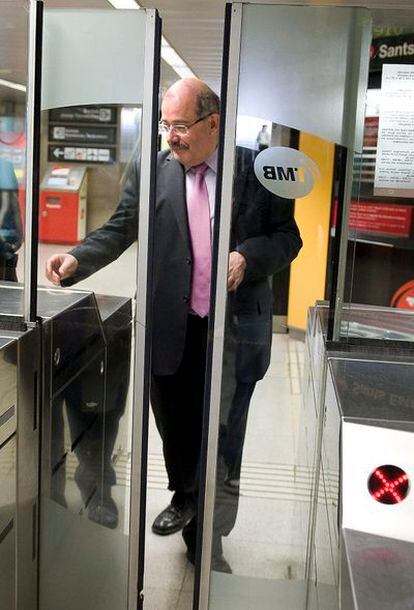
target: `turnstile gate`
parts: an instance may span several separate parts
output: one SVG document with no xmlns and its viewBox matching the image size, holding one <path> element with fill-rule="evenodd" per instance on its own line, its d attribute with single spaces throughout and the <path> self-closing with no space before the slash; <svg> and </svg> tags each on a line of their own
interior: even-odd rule
<svg viewBox="0 0 414 610">
<path fill-rule="evenodd" d="M 70 576 L 70 553 L 74 537 L 78 536 L 85 519 L 96 524 L 96 532 L 100 528 L 112 529 L 118 527 L 120 509 L 111 495 L 111 489 L 117 483 L 112 463 L 113 451 L 120 418 L 124 411 L 129 381 L 131 334 L 131 300 L 119 297 L 96 297 L 90 293 L 39 288 L 38 295 L 41 318 L 38 327 L 24 331 L 4 331 L 0 341 L 0 562 L 1 569 L 0 598 L 2 609 L 35 608 L 37 601 L 37 570 L 47 573 L 55 593 L 62 590 L 62 582 Z M 9 321 L 19 309 L 22 290 L 20 286 L 3 284 L 0 288 L 0 301 L 3 306 L 3 314 Z M 54 595 L 49 590 L 42 607 L 53 607 Z M 114 567 L 109 559 L 107 568 L 110 572 Z M 95 534 L 94 543 L 102 537 Z M 39 450 L 39 435 L 43 441 Z M 55 606 L 64 607 L 60 600 Z M 102 578 L 110 576 L 103 571 Z"/>
</svg>

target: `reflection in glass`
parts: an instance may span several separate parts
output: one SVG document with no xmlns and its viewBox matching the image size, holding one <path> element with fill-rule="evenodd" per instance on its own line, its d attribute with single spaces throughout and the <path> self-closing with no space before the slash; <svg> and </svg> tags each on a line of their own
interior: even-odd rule
<svg viewBox="0 0 414 610">
<path fill-rule="evenodd" d="M 312 194 L 295 200 L 294 213 L 303 241 L 303 249 L 291 266 L 287 310 L 289 331 L 305 331 L 308 306 L 329 297 L 336 278 L 330 262 L 334 255 L 340 217 L 339 202 L 348 197 L 351 174 L 345 170 L 346 158 L 354 159 L 345 296 L 342 317 L 343 336 L 401 341 L 412 340 L 413 279 L 410 258 L 412 223 L 412 176 L 405 159 L 412 154 L 412 126 L 413 67 L 408 45 L 412 43 L 411 13 L 311 7 L 283 7 L 250 5 L 233 11 L 242 18 L 239 87 L 237 97 L 237 143 L 250 148 L 244 168 L 236 161 L 233 179 L 232 225 L 230 247 L 242 252 L 247 227 L 253 229 L 256 244 L 263 230 L 252 215 L 246 217 L 245 232 L 234 240 L 242 212 L 256 206 L 266 218 L 266 207 L 260 197 L 240 197 L 243 172 L 254 157 L 259 141 L 247 133 L 250 114 L 252 129 L 257 134 L 257 122 L 271 125 L 270 146 L 286 146 L 303 152 L 315 162 L 321 172 Z M 273 335 L 269 370 L 261 383 L 256 383 L 268 368 L 255 378 L 254 356 L 268 339 L 253 322 L 265 309 L 260 298 L 253 313 L 245 304 L 234 312 L 234 305 L 253 279 L 249 274 L 235 293 L 228 292 L 224 342 L 210 599 L 210 608 L 248 604 L 277 608 L 325 608 L 331 610 L 338 606 L 338 421 L 325 421 L 320 387 L 308 380 L 304 390 L 306 404 L 300 410 L 302 346 L 291 333 Z M 355 153 L 354 133 L 359 133 L 359 102 L 364 99 L 368 84 L 363 152 Z M 379 190 L 378 163 L 384 176 L 384 153 L 388 163 L 389 191 Z M 256 269 L 263 249 L 247 251 L 247 271 Z M 276 180 L 290 181 L 287 167 L 273 167 L 267 173 Z M 324 425 L 320 478 L 316 479 L 315 458 L 319 458 L 320 426 Z M 233 573 L 215 561 L 219 544 Z M 230 60 L 229 84 L 237 78 L 233 64 Z M 268 218 L 263 235 L 271 236 L 271 223 Z M 364 67 L 369 65 L 369 43 L 372 42 L 369 79 Z M 394 100 L 387 115 L 384 100 Z M 249 358 L 240 366 L 246 345 Z M 225 142 L 234 137 L 228 128 Z M 253 196 L 255 176 L 249 182 Z M 315 26 L 309 34 L 309 25 L 315 18 Z M 321 39 L 325 50 L 317 51 Z M 403 174 L 406 188 L 401 193 Z M 393 129 L 386 131 L 393 119 Z M 230 100 L 234 90 L 229 86 Z"/>
<path fill-rule="evenodd" d="M 146 13 L 142 11 L 56 10 L 46 10 L 44 48 L 41 138 L 41 208 L 39 220 L 39 282 L 43 284 L 50 280 L 60 288 L 50 292 L 49 302 L 54 305 L 43 323 L 44 335 L 50 337 L 50 352 L 45 340 L 48 377 L 45 385 L 42 460 L 42 500 L 40 542 L 40 602 L 43 610 L 63 610 L 71 608 L 105 610 L 128 608 L 130 543 L 131 463 L 133 414 L 131 365 L 133 316 L 132 299 L 136 291 L 136 240 L 138 224 L 138 190 L 124 204 L 129 182 L 139 171 L 144 52 Z M 127 227 L 120 244 L 114 245 L 118 222 Z M 45 279 L 46 261 L 60 261 L 51 263 Z M 71 261 L 72 266 L 66 267 L 64 261 Z"/>
<path fill-rule="evenodd" d="M 338 177 L 335 162 L 335 146 L 353 146 L 351 124 L 352 106 L 349 92 L 365 88 L 362 82 L 364 59 L 350 57 L 357 41 L 366 51 L 364 33 L 370 22 L 368 11 L 327 7 L 285 7 L 249 5 L 242 7 L 239 87 L 237 97 L 237 144 L 245 148 L 237 151 L 233 179 L 230 248 L 246 257 L 246 274 L 236 291 L 228 290 L 221 384 L 220 417 L 211 573 L 210 608 L 222 608 L 222 601 L 240 608 L 245 603 L 266 607 L 302 609 L 306 607 L 306 560 L 314 478 L 313 465 L 318 431 L 314 412 L 309 413 L 306 433 L 299 434 L 301 407 L 303 343 L 297 339 L 306 328 L 307 308 L 327 296 L 327 275 Z M 293 193 L 296 174 L 301 182 L 302 167 L 276 159 L 266 177 L 274 180 L 274 189 L 260 184 L 251 166 L 258 154 L 271 157 L 273 147 L 292 149 L 309 158 L 317 168 L 313 189 L 305 196 Z M 329 542 L 325 538 L 325 552 L 318 574 L 322 587 L 335 596 Z M 258 153 L 258 130 L 267 124 L 270 132 L 268 149 Z M 279 180 L 293 194 L 275 195 Z M 220 548 L 231 571 L 216 561 Z M 272 335 L 273 314 L 278 316 L 279 332 Z M 249 118 L 255 133 L 248 135 Z M 330 484 L 321 477 L 321 489 Z M 274 306 L 271 285 L 278 302 Z M 237 77 L 230 73 L 229 82 Z"/>
<path fill-rule="evenodd" d="M 22 244 L 23 239 L 20 207 L 18 194 L 19 190 L 18 183 L 13 165 L 11 162 L 6 159 L 0 158 L 0 278 L 4 280 L 17 281 L 16 265 L 18 256 L 17 252 Z"/>
<path fill-rule="evenodd" d="M 42 548 L 40 594 L 45 608 L 65 607 L 68 588 L 72 589 L 79 608 L 87 608 L 91 602 L 90 594 L 100 588 L 100 595 L 94 598 L 94 607 L 109 610 L 113 607 L 126 608 L 128 567 L 132 408 L 131 375 L 132 326 L 133 322 L 131 297 L 135 291 L 136 247 L 132 247 L 98 275 L 93 273 L 106 262 L 102 256 L 98 263 L 82 261 L 78 274 L 65 283 L 96 292 L 96 312 L 89 321 L 83 317 L 91 304 L 74 306 L 73 321 L 68 318 L 59 323 L 62 353 L 73 345 L 75 368 L 58 374 L 69 377 L 61 388 L 50 396 L 50 459 L 48 471 L 44 471 L 43 490 L 52 502 L 44 504 L 41 537 Z M 87 145 L 96 150 L 96 158 L 71 159 L 56 163 L 50 161 L 55 146 L 85 148 L 87 144 L 57 143 L 49 141 L 52 127 L 57 125 L 55 112 L 44 111 L 42 115 L 43 149 L 43 170 L 45 178 L 40 198 L 44 203 L 40 220 L 39 271 L 41 284 L 45 282 L 44 273 L 46 262 L 52 253 L 79 250 L 80 220 L 83 213 L 87 233 L 109 219 L 122 192 L 126 174 L 134 167 L 136 160 L 117 162 L 98 154 L 106 145 L 96 143 Z M 119 153 L 114 143 L 124 141 L 126 133 L 119 118 L 130 109 L 111 105 L 111 122 L 101 125 L 95 118 L 83 127 L 81 123 L 59 120 L 58 124 L 66 125 L 66 138 L 76 129 L 78 133 L 112 137 L 109 129 L 117 132 L 117 140 L 106 146 L 115 156 Z M 105 116 L 104 112 L 96 114 L 97 106 L 60 108 L 60 115 L 77 116 L 78 111 L 94 117 Z M 68 570 L 72 575 L 73 557 L 67 552 L 73 540 L 78 540 L 78 551 L 84 559 L 73 573 L 75 580 L 67 578 Z M 140 123 L 135 120 L 126 134 L 138 147 Z M 136 234 L 136 218 L 129 223 L 131 234 Z M 98 557 L 103 561 L 102 569 L 96 572 Z M 57 532 L 67 532 L 58 539 L 60 544 L 56 543 Z M 84 359 L 74 355 L 85 352 Z M 86 171 L 86 178 L 76 179 Z M 106 105 L 97 109 L 106 110 Z"/>
<path fill-rule="evenodd" d="M 0 279 L 8 281 L 23 281 L 23 242 L 22 217 L 25 208 L 26 144 L 26 78 L 28 13 L 26 2 L 12 2 L 7 0 L 1 3 L 1 21 L 8 25 L 2 29 L 2 44 L 5 51 L 2 57 L 2 66 L 0 84 Z"/>
<path fill-rule="evenodd" d="M 278 466 L 272 463 L 275 458 L 282 463 L 287 459 L 278 443 L 281 431 L 286 426 L 283 415 L 285 394 L 272 404 L 262 404 L 270 387 L 262 393 L 260 381 L 269 367 L 271 356 L 279 358 L 275 346 L 272 351 L 272 305 L 271 278 L 284 269 L 297 255 L 301 247 L 299 231 L 293 216 L 294 209 L 292 200 L 284 199 L 272 194 L 261 185 L 254 174 L 253 165 L 257 152 L 252 148 L 238 148 L 236 157 L 230 250 L 239 252 L 247 261 L 246 273 L 239 288 L 228 291 L 226 325 L 224 343 L 219 441 L 213 538 L 211 607 L 218 607 L 220 595 L 232 588 L 231 597 L 235 603 L 247 594 L 241 579 L 225 580 L 225 574 L 233 570 L 233 575 L 269 578 L 273 575 L 271 568 L 278 555 L 278 547 L 274 537 L 280 525 L 280 510 L 272 515 L 272 508 L 278 497 Z M 285 547 L 291 535 L 288 518 L 282 528 Z M 253 437 L 245 436 L 253 417 L 255 431 Z M 277 349 L 285 351 L 283 341 L 277 340 Z M 273 144 L 280 135 L 272 128 Z M 248 457 L 242 460 L 245 441 Z M 226 562 L 218 561 L 222 552 Z M 254 587 L 252 580 L 245 587 Z"/>
<path fill-rule="evenodd" d="M 51 486 L 51 498 L 63 506 L 68 507 L 75 512 L 85 512 L 90 520 L 110 529 L 116 529 L 119 524 L 119 513 L 124 514 L 127 497 L 122 498 L 117 487 L 116 465 L 117 457 L 115 446 L 119 431 L 119 422 L 125 411 L 129 380 L 131 337 L 131 328 L 128 318 L 124 318 L 126 325 L 117 327 L 104 322 L 106 333 L 107 346 L 89 367 L 79 375 L 54 398 L 52 407 Z"/>
<path fill-rule="evenodd" d="M 352 193 L 350 205 L 348 255 L 344 300 L 345 304 L 342 314 L 342 336 L 348 340 L 366 338 L 412 341 L 414 336 L 411 317 L 414 305 L 413 294 L 412 219 L 414 184 L 411 170 L 406 163 L 406 155 L 413 145 L 408 140 L 412 137 L 411 122 L 414 93 L 414 65 L 411 57 L 406 51 L 414 41 L 412 33 L 413 13 L 408 11 L 372 10 L 373 26 L 371 41 L 371 53 L 365 111 L 363 147 L 362 154 L 354 154 Z"/>
<path fill-rule="evenodd" d="M 16 594 L 15 587 L 16 574 L 15 570 L 16 566 L 16 526 L 15 528 L 16 508 L 16 438 L 13 434 L 7 441 L 3 442 L 0 451 L 1 481 L 0 490 L 0 602 L 1 607 L 8 610 L 14 607 Z M 4 441 L 4 437 L 2 433 L 2 440 Z"/>
</svg>

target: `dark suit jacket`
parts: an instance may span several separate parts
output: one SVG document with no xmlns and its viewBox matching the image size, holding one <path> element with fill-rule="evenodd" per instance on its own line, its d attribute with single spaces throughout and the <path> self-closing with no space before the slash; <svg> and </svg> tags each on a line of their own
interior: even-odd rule
<svg viewBox="0 0 414 610">
<path fill-rule="evenodd" d="M 231 241 L 231 249 L 240 251 L 245 257 L 247 262 L 245 278 L 236 293 L 229 296 L 229 312 L 236 335 L 238 377 L 246 381 L 254 381 L 263 377 L 268 365 L 270 356 L 272 302 L 269 277 L 290 263 L 296 256 L 302 244 L 297 226 L 294 220 L 292 201 L 276 197 L 261 186 L 255 177 L 251 163 L 247 168 L 236 172 Z M 167 150 L 158 154 L 154 255 L 154 293 L 152 355 L 152 370 L 157 375 L 170 375 L 177 370 L 183 354 L 191 289 L 192 253 L 187 220 L 184 169 Z M 119 205 L 108 222 L 88 236 L 82 244 L 70 252 L 80 261 L 77 273 L 63 283 L 67 286 L 83 279 L 117 258 L 137 238 L 137 213 L 139 178 L 139 165 L 135 164 L 126 183 Z"/>
</svg>

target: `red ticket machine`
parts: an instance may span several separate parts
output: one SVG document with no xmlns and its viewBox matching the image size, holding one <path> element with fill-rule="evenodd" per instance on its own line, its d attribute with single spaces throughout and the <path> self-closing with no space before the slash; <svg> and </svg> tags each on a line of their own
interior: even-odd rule
<svg viewBox="0 0 414 610">
<path fill-rule="evenodd" d="M 81 166 L 75 167 L 52 166 L 47 170 L 40 187 L 39 234 L 40 241 L 50 243 L 73 244 L 80 242 L 85 237 L 86 227 L 87 175 L 87 168 Z"/>
</svg>

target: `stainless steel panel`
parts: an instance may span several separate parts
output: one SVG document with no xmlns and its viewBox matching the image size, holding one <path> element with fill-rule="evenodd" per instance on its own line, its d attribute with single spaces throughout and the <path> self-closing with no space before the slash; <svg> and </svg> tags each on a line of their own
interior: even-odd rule
<svg viewBox="0 0 414 610">
<path fill-rule="evenodd" d="M 52 398 L 52 416 L 51 426 L 52 448 L 51 470 L 49 474 L 51 481 L 51 498 L 56 502 L 76 513 L 87 507 L 97 499 L 96 494 L 102 494 L 104 470 L 103 457 L 104 449 L 104 426 L 105 410 L 104 395 L 105 369 L 102 365 L 106 355 L 102 352 L 59 393 Z"/>
<path fill-rule="evenodd" d="M 337 584 L 335 576 L 335 568 L 337 549 L 334 545 L 331 535 L 331 531 L 329 519 L 329 491 L 326 468 L 322 459 L 320 470 L 318 496 L 318 508 L 316 517 L 315 540 L 316 574 L 316 579 L 317 585 L 324 584 L 333 586 Z"/>
<path fill-rule="evenodd" d="M 316 472 L 316 468 L 318 465 L 318 447 L 319 425 L 317 414 L 316 398 L 314 388 L 313 370 L 310 361 L 306 367 L 307 374 L 304 378 L 302 401 L 302 407 L 300 417 L 300 424 L 298 448 L 297 463 L 304 466 L 309 475 L 309 480 L 311 488 L 311 494 L 309 498 L 308 515 L 308 523 L 305 556 L 305 569 L 304 578 L 309 578 L 312 571 L 311 564 L 311 556 L 313 552 L 315 519 L 315 515 L 317 498 L 317 491 L 315 482 Z M 310 359 L 310 351 L 312 348 L 312 339 L 309 333 L 308 338 L 309 350 L 306 350 L 305 357 L 305 362 Z"/>
<path fill-rule="evenodd" d="M 5 444 L 0 447 L 0 608 L 3 610 L 15 610 L 15 584 L 16 574 L 15 557 L 16 553 L 15 542 L 16 477 L 16 437 L 12 436 Z"/>
<path fill-rule="evenodd" d="M 394 362 L 388 362 L 331 358 L 330 363 L 335 390 L 342 416 L 348 420 L 365 419 L 373 425 L 385 425 L 389 427 L 412 430 L 414 421 L 414 363 Z"/>
<path fill-rule="evenodd" d="M 3 339 L 4 346 L 0 346 L 0 446 L 16 431 L 17 411 L 17 344 L 16 340 Z"/>
<path fill-rule="evenodd" d="M 95 300 L 92 295 L 86 293 L 83 300 L 57 314 L 48 322 L 51 326 L 51 341 L 53 376 L 52 381 L 52 393 L 54 394 L 62 388 L 78 370 L 87 365 L 89 361 L 103 351 L 105 344 L 101 322 Z"/>
<path fill-rule="evenodd" d="M 324 373 L 325 347 L 326 335 L 324 325 L 324 320 L 321 315 L 321 309 L 318 307 L 314 328 L 313 340 L 312 345 L 313 347 L 311 355 L 311 364 L 313 371 L 313 383 L 317 407 L 319 405 L 321 392 L 323 389 L 324 381 Z"/>
<path fill-rule="evenodd" d="M 16 489 L 16 485 L 15 481 L 16 473 L 16 439 L 14 436 L 1 446 L 0 451 L 0 504 L 0 538 L 2 540 L 10 523 L 15 517 Z"/>
<path fill-rule="evenodd" d="M 92 293 L 72 290 L 64 291 L 55 289 L 39 288 L 37 296 L 38 306 L 38 314 L 44 323 L 48 320 L 51 327 L 49 334 L 51 343 L 53 375 L 52 380 L 52 393 L 57 392 L 70 378 L 76 371 L 87 363 L 98 352 L 104 348 L 104 343 L 100 318 L 96 301 Z M 23 297 L 23 289 L 21 285 L 12 285 L 2 282 L 0 286 L 0 315 L 18 319 Z"/>
<path fill-rule="evenodd" d="M 92 295 L 89 292 L 73 290 L 66 290 L 38 287 L 38 299 L 39 315 L 44 319 L 53 317 L 62 311 L 83 301 L 86 295 Z M 0 281 L 0 315 L 18 317 L 22 311 L 23 295 L 23 284 Z M 3 330 L 1 335 L 5 336 Z"/>
<path fill-rule="evenodd" d="M 338 533 L 340 504 L 339 491 L 340 445 L 340 435 L 341 421 L 331 379 L 328 371 L 326 386 L 326 394 L 325 401 L 326 405 L 324 429 L 322 439 L 322 463 L 324 467 L 325 485 L 325 496 L 329 541 L 333 566 L 333 574 L 334 582 L 338 587 L 339 581 L 339 531 Z"/>
<path fill-rule="evenodd" d="M 308 608 L 335 608 L 337 603 L 331 594 L 339 589 L 341 607 L 345 610 L 380 608 L 413 608 L 411 576 L 392 568 L 394 559 L 398 562 L 398 554 L 394 556 L 394 546 L 413 544 L 377 536 L 346 530 L 345 542 L 341 541 L 341 493 L 349 498 L 350 489 L 341 490 L 339 486 L 341 470 L 341 431 L 343 425 L 363 424 L 366 430 L 385 429 L 414 432 L 414 361 L 402 353 L 392 361 L 390 354 L 378 347 L 366 354 L 358 346 L 346 353 L 326 352 L 325 341 L 328 311 L 318 303 L 317 309 L 316 331 L 313 335 L 309 330 L 309 357 L 329 362 L 327 380 L 322 379 L 315 387 L 325 391 L 323 432 L 320 450 L 321 463 L 320 470 L 319 501 L 317 506 L 315 544 L 311 550 L 309 574 Z M 363 307 L 350 313 L 350 317 L 355 318 L 357 324 L 383 326 L 398 332 L 396 325 L 400 318 L 374 308 Z M 377 578 L 376 567 L 369 573 L 363 569 L 365 559 L 374 566 L 377 561 L 381 575 L 377 581 L 389 583 L 389 592 L 378 594 L 371 585 Z M 347 548 L 350 538 L 356 537 L 359 551 L 352 554 Z M 354 514 L 361 512 L 354 488 L 351 505 Z M 373 453 L 361 444 L 354 450 L 367 455 Z M 318 366 L 310 366 L 310 376 L 318 374 Z M 404 546 L 400 564 L 402 566 L 404 553 L 410 552 L 410 546 Z M 380 446 L 391 450 L 391 446 L 381 441 Z M 359 592 L 356 581 L 361 583 Z M 378 545 L 374 539 L 383 541 Z M 352 480 L 356 474 L 354 466 Z M 401 591 L 401 597 L 394 592 Z M 366 493 L 366 486 L 361 493 Z M 319 347 L 312 344 L 316 341 Z"/>
<path fill-rule="evenodd" d="M 348 337 L 359 337 L 385 340 L 402 341 L 412 341 L 414 334 L 414 319 L 410 310 L 406 310 L 388 307 L 378 307 L 349 304 L 343 307 L 342 316 L 342 325 L 341 332 Z"/>
<path fill-rule="evenodd" d="M 354 605 L 350 605 L 350 599 L 349 590 L 344 587 L 341 596 L 346 610 L 403 610 L 411 610 L 414 606 L 414 581 L 412 577 L 414 570 L 414 544 L 367 534 L 346 529 L 343 533 L 343 548 Z"/>
<path fill-rule="evenodd" d="M 39 402 L 41 374 L 40 343 L 40 327 L 35 327 L 22 335 L 17 343 L 18 349 L 18 423 L 17 434 L 18 444 L 17 477 L 17 511 L 16 526 L 17 548 L 17 610 L 32 610 L 34 602 L 37 596 L 38 529 L 37 525 L 38 515 L 39 473 Z"/>
<path fill-rule="evenodd" d="M 128 388 L 131 327 L 131 301 L 127 299 L 100 297 L 104 319 L 102 324 L 95 300 L 84 294 L 84 299 L 42 324 L 44 373 L 42 467 L 41 560 L 41 604 L 43 609 L 70 608 L 73 604 L 83 608 L 92 593 L 98 607 L 110 609 L 117 606 L 126 589 L 127 567 L 119 538 L 126 525 L 124 521 L 126 506 L 114 506 L 114 511 L 119 511 L 119 523 L 105 521 L 99 508 L 108 489 L 116 484 L 115 473 L 111 460 L 119 420 L 124 404 L 119 387 Z M 77 346 L 78 356 L 64 359 L 59 367 L 55 367 L 56 327 L 63 331 L 59 334 L 64 354 L 67 344 Z M 76 343 L 64 334 L 76 327 Z M 116 388 L 112 384 L 107 375 L 116 376 Z M 91 591 L 84 589 L 86 580 Z M 73 599 L 68 594 L 69 589 L 73 590 Z M 103 565 L 96 566 L 101 557 Z M 118 532 L 109 531 L 118 526 Z"/>
</svg>

